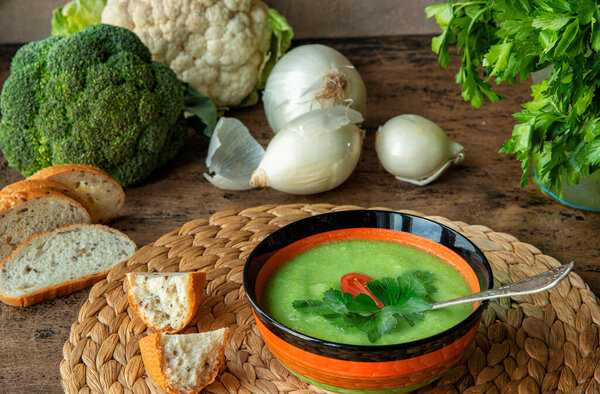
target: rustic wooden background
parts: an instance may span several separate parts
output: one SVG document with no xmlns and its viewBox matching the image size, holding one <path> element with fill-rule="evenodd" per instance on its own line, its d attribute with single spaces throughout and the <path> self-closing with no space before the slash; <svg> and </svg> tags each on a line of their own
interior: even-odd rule
<svg viewBox="0 0 600 394">
<path fill-rule="evenodd" d="M 416 34 L 429 34 L 437 32 L 439 29 L 434 20 L 425 19 L 424 7 L 441 1 L 433 0 L 332 0 L 318 2 L 318 12 L 315 12 L 315 0 L 264 0 L 268 5 L 280 11 L 294 27 L 296 38 L 355 37 L 382 36 Z M 47 37 L 50 33 L 50 25 L 52 10 L 66 3 L 69 0 L 0 0 L 0 43 L 22 43 Z"/>
<path fill-rule="evenodd" d="M 459 87 L 453 82 L 459 59 L 453 55 L 450 70 L 441 69 L 430 49 L 430 36 L 406 36 L 400 37 L 323 40 L 318 42 L 336 47 L 348 56 L 363 76 L 368 90 L 367 134 L 361 160 L 349 180 L 334 191 L 311 196 L 294 196 L 267 189 L 233 192 L 216 189 L 203 178 L 206 141 L 194 133 L 178 158 L 157 172 L 143 184 L 126 191 L 127 201 L 123 215 L 113 222 L 113 226 L 127 233 L 141 246 L 195 218 L 206 218 L 214 212 L 266 204 L 315 203 L 351 204 L 416 210 L 428 215 L 444 216 L 452 220 L 488 226 L 496 231 L 510 233 L 522 241 L 535 245 L 544 253 L 565 262 L 576 260 L 576 271 L 600 295 L 600 270 L 598 242 L 600 215 L 576 210 L 554 203 L 539 193 L 534 186 L 519 188 L 521 170 L 518 161 L 497 151 L 510 134 L 514 120 L 511 116 L 529 96 L 529 83 L 501 87 L 507 100 L 476 110 L 462 100 Z M 87 290 L 24 309 L 0 305 L 0 392 L 56 392 L 61 391 L 58 366 L 62 358 L 61 350 L 80 306 L 87 297 Z M 466 159 L 463 164 L 452 169 L 431 185 L 420 187 L 398 182 L 380 166 L 374 150 L 375 129 L 389 118 L 402 113 L 416 113 L 432 119 L 445 129 L 450 137 L 465 146 Z M 264 146 L 272 138 L 261 105 L 233 112 L 226 114 L 241 119 Z M 9 62 L 18 46 L 0 46 L 0 83 L 7 78 Z M 0 162 L 0 187 L 23 178 L 8 166 L 3 158 Z"/>
</svg>

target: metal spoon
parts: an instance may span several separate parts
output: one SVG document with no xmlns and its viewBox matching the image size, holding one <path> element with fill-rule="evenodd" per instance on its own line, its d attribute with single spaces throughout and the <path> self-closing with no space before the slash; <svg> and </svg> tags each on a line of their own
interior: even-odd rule
<svg viewBox="0 0 600 394">
<path fill-rule="evenodd" d="M 532 294 L 551 289 L 567 276 L 574 266 L 574 262 L 570 263 L 516 282 L 500 287 L 458 298 L 450 300 L 434 303 L 431 309 L 433 310 L 456 305 L 498 298 L 511 296 Z"/>
</svg>

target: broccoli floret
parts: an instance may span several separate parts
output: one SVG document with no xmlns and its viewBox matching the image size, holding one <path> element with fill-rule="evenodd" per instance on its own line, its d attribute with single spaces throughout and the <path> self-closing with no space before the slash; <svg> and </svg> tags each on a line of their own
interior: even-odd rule
<svg viewBox="0 0 600 394">
<path fill-rule="evenodd" d="M 138 182 L 176 155 L 185 142 L 187 131 L 183 115 L 184 105 L 184 87 L 171 69 L 161 63 L 153 62 L 149 51 L 132 31 L 109 25 L 94 25 L 67 37 L 56 36 L 25 45 L 17 52 L 11 64 L 11 74 L 5 83 L 0 98 L 1 119 L 0 126 L 0 147 L 10 166 L 27 176 L 47 166 L 72 163 L 93 165 L 105 170 L 125 187 Z"/>
</svg>

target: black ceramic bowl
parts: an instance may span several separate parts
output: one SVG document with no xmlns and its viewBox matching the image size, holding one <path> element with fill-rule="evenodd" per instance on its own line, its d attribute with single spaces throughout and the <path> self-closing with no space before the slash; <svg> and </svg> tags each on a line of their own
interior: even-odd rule
<svg viewBox="0 0 600 394">
<path fill-rule="evenodd" d="M 280 250 L 308 237 L 317 238 L 320 233 L 343 234 L 344 238 L 362 238 L 361 234 L 369 234 L 371 238 L 387 240 L 398 237 L 406 237 L 415 246 L 456 260 L 472 271 L 471 275 L 481 291 L 491 288 L 493 282 L 492 271 L 483 253 L 468 239 L 453 229 L 433 221 L 412 215 L 388 211 L 364 210 L 353 210 L 328 213 L 300 220 L 275 231 L 259 243 L 247 259 L 243 275 L 244 289 L 253 308 L 256 321 L 262 336 L 270 350 L 286 368 L 307 381 L 331 391 L 343 393 L 389 393 L 413 390 L 434 380 L 458 361 L 474 337 L 487 301 L 482 302 L 464 319 L 447 330 L 423 339 L 399 344 L 375 346 L 351 345 L 326 341 L 297 332 L 276 321 L 262 309 L 260 297 L 265 282 L 275 269 L 272 257 Z"/>
</svg>

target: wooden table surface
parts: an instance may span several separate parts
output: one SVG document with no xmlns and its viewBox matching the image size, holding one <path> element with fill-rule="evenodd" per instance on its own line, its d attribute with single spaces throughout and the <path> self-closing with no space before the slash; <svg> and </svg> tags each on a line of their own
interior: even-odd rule
<svg viewBox="0 0 600 394">
<path fill-rule="evenodd" d="M 521 164 L 498 150 L 510 134 L 515 120 L 511 117 L 529 97 L 529 82 L 501 88 L 507 99 L 499 103 L 489 104 L 478 110 L 462 100 L 459 87 L 453 80 L 460 60 L 454 55 L 449 70 L 441 69 L 430 49 L 430 36 L 412 36 L 343 40 L 318 40 L 340 50 L 349 57 L 364 78 L 368 92 L 367 133 L 361 158 L 350 179 L 333 191 L 311 196 L 294 196 L 267 189 L 236 192 L 219 190 L 204 180 L 206 144 L 202 137 L 191 135 L 189 142 L 179 156 L 141 185 L 127 190 L 125 212 L 111 224 L 126 233 L 141 246 L 193 219 L 206 218 L 218 211 L 268 204 L 307 203 L 355 204 L 366 207 L 383 206 L 395 209 L 409 209 L 468 223 L 485 225 L 496 231 L 509 233 L 563 262 L 576 261 L 576 270 L 596 293 L 600 295 L 600 251 L 598 245 L 600 214 L 576 210 L 557 204 L 540 194 L 533 185 L 520 189 Z M 59 363 L 62 359 L 62 348 L 77 314 L 88 294 L 86 290 L 23 309 L 0 305 L 0 392 L 61 392 Z M 375 129 L 389 118 L 402 113 L 420 114 L 438 123 L 451 138 L 464 146 L 466 158 L 462 165 L 453 168 L 432 184 L 420 187 L 396 181 L 378 162 L 374 149 Z M 265 147 L 272 135 L 260 104 L 252 108 L 227 113 L 243 121 Z M 18 46 L 0 46 L 0 85 L 6 79 L 10 60 Z M 0 187 L 23 178 L 2 158 L 0 162 Z"/>
</svg>

